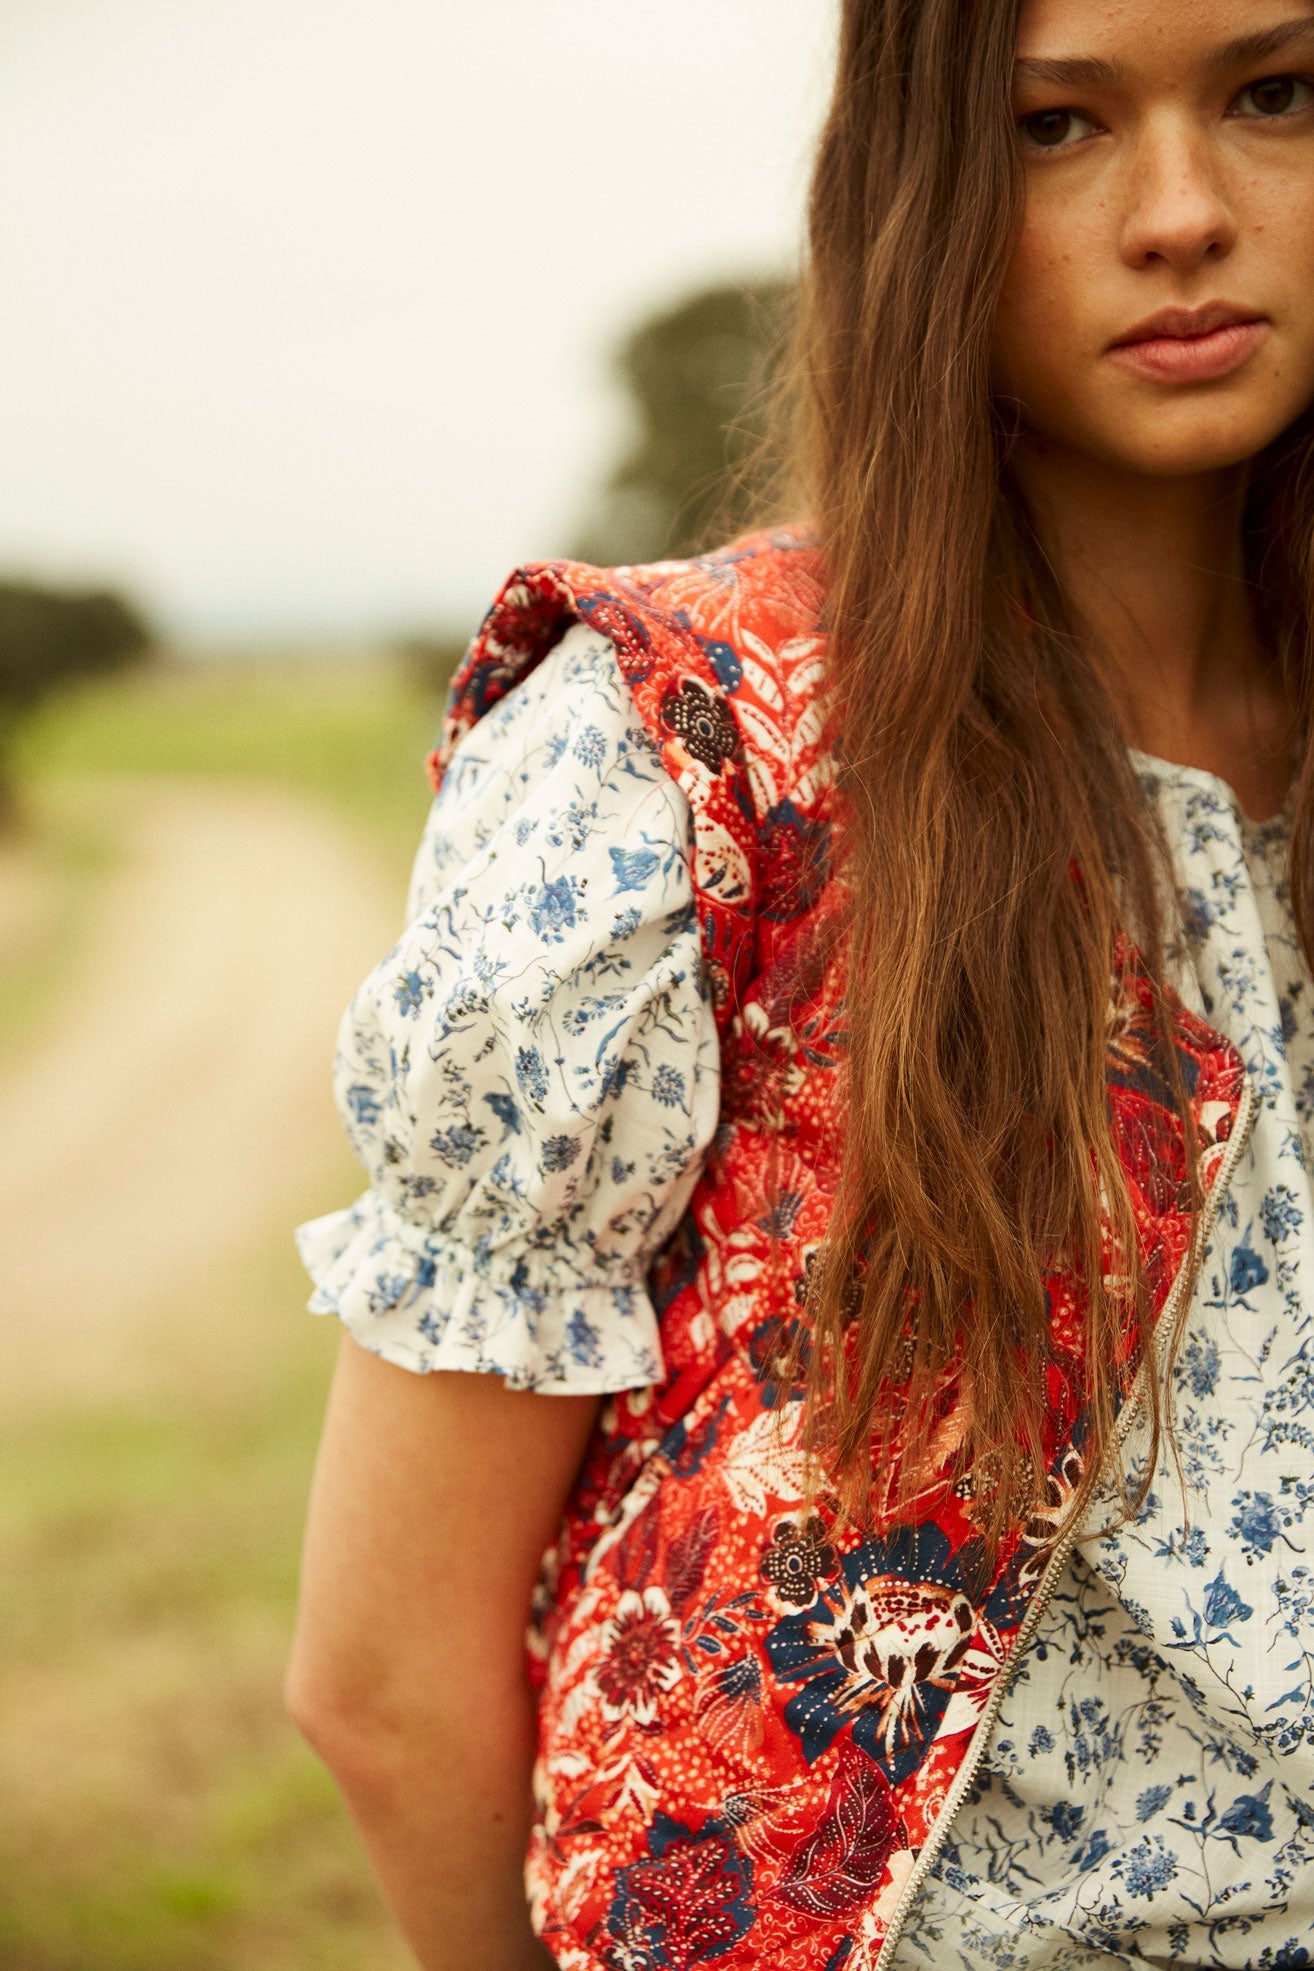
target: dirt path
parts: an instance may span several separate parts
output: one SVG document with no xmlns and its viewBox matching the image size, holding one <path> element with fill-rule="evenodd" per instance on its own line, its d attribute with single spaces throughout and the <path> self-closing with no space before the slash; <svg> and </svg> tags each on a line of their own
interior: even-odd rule
<svg viewBox="0 0 1314 1971">
<path fill-rule="evenodd" d="M 334 1166 L 338 1131 L 327 1084 L 334 1030 L 351 990 L 398 932 L 398 882 L 333 817 L 278 791 L 201 781 L 105 781 L 105 823 L 125 846 L 121 862 L 98 894 L 73 975 L 34 1043 L 0 1074 L 0 1407 L 11 1414 L 56 1396 L 102 1393 L 137 1381 L 165 1305 L 183 1328 L 216 1315 L 208 1285 L 232 1254 L 306 1208 L 327 1210 L 344 1198 L 315 1192 L 316 1179 Z"/>
</svg>

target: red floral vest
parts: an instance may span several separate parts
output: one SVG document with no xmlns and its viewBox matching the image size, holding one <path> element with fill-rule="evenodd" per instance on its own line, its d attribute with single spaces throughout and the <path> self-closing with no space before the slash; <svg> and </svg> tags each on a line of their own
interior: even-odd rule
<svg viewBox="0 0 1314 1971">
<path fill-rule="evenodd" d="M 1053 1342 L 1047 1382 L 1049 1510 L 1015 1528 L 986 1573 L 968 1484 L 944 1483 L 950 1443 L 929 1447 L 924 1517 L 867 1539 L 835 1539 L 825 1517 L 804 1515 L 797 1402 L 776 1415 L 774 1374 L 829 1215 L 838 1150 L 843 953 L 817 936 L 836 893 L 828 880 L 834 773 L 820 718 L 822 572 L 818 551 L 794 531 L 751 537 L 706 559 L 608 571 L 558 562 L 518 570 L 495 601 L 456 679 L 433 781 L 466 730 L 578 620 L 611 637 L 638 710 L 693 810 L 695 892 L 723 1057 L 721 1125 L 684 1222 L 652 1270 L 667 1371 L 662 1386 L 618 1395 L 606 1406 L 536 1600 L 530 1666 L 540 1693 L 537 1813 L 527 1871 L 536 1928 L 566 1971 L 683 1971 L 700 1964 L 868 1971 L 889 1961 L 905 1911 L 980 1760 L 1008 1674 L 1034 1630 L 1071 1547 L 1061 1521 L 1082 1469 L 1079 1284 L 1049 1279 Z M 1137 1214 L 1142 1262 L 1161 1318 L 1190 1246 L 1184 1133 L 1168 1097 L 1144 983 L 1132 968 L 1120 990 L 1107 1064 L 1111 1111 Z M 1232 1046 L 1181 1008 L 1174 1035 L 1194 1111 L 1211 1211 L 1236 1164 L 1249 1115 L 1249 1085 Z"/>
</svg>

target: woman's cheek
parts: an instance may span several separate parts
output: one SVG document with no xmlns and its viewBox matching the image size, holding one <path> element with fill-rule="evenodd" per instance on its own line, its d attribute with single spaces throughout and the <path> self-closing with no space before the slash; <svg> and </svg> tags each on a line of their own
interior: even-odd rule
<svg viewBox="0 0 1314 1971">
<path fill-rule="evenodd" d="M 1089 317 L 1096 280 L 1094 269 L 1082 267 L 1084 256 L 1071 243 L 1071 233 L 1057 224 L 1028 226 L 1019 241 L 1001 295 L 996 318 L 992 381 L 997 392 L 1019 401 L 1032 424 L 1053 436 L 1073 435 L 1084 430 L 1096 406 L 1090 400 L 1096 385 L 1091 351 L 1097 339 Z"/>
<path fill-rule="evenodd" d="M 1051 398 L 1065 368 L 1061 352 L 1067 331 L 1060 284 L 1042 262 L 1019 256 L 1015 261 L 996 318 L 994 372 L 996 387 L 1034 411 Z"/>
</svg>

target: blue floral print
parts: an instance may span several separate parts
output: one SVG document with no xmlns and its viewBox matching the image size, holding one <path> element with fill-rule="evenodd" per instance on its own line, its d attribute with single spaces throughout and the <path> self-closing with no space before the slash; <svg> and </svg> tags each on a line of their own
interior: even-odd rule
<svg viewBox="0 0 1314 1971">
<path fill-rule="evenodd" d="M 415 858 L 404 934 L 358 991 L 341 1025 L 334 1087 L 344 1122 L 373 1185 L 353 1206 L 299 1227 L 298 1241 L 316 1288 L 310 1308 L 336 1314 L 366 1347 L 407 1368 L 499 1371 L 513 1387 L 603 1393 L 660 1380 L 663 1364 L 646 1268 L 682 1214 L 718 1117 L 719 1061 L 714 1015 L 706 999 L 689 864 L 690 811 L 634 711 L 610 641 L 580 625 L 472 731 L 454 755 Z"/>
<path fill-rule="evenodd" d="M 1302 1559 L 1314 1528 L 1314 1273 L 1309 1162 L 1314 1146 L 1314 995 L 1293 925 L 1286 879 L 1288 817 L 1253 825 L 1213 775 L 1139 758 L 1176 859 L 1182 908 L 1179 991 L 1240 1047 L 1261 1100 L 1256 1123 L 1206 1252 L 1173 1382 L 1186 1496 L 1166 1453 L 1138 1523 L 1080 1542 L 1006 1698 L 987 1754 L 900 1940 L 891 1970 L 1095 1971 L 1095 1966 L 1276 1967 L 1309 1963 L 1314 1921 L 1314 1576 Z M 1127 1440 L 1129 1470 L 1147 1453 L 1139 1428 Z M 1096 1535 L 1110 1502 L 1097 1500 L 1088 1526 Z"/>
</svg>

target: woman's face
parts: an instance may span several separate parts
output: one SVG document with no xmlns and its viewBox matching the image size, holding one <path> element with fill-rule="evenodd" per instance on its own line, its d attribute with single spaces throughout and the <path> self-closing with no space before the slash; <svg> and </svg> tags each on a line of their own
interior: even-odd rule
<svg viewBox="0 0 1314 1971">
<path fill-rule="evenodd" d="M 1314 0 L 1040 0 L 1023 0 L 1013 97 L 1025 186 L 1024 219 L 995 320 L 994 379 L 998 391 L 1020 401 L 1027 425 L 1048 440 L 1138 472 L 1167 476 L 1215 470 L 1253 457 L 1314 399 Z"/>
</svg>

